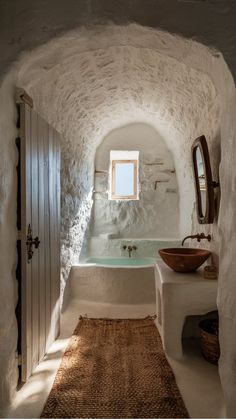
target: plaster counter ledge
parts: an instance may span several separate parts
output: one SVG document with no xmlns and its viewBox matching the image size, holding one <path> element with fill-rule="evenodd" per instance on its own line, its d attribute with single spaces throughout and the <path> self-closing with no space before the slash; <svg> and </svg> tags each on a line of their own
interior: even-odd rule
<svg viewBox="0 0 236 419">
<path fill-rule="evenodd" d="M 172 271 L 163 261 L 159 261 L 155 266 L 155 281 L 156 291 L 157 315 L 156 324 L 162 339 L 163 347 L 168 356 L 179 359 L 183 357 L 182 346 L 182 332 L 186 316 L 193 315 L 202 315 L 217 309 L 216 301 L 217 297 L 217 291 L 218 281 L 214 280 L 204 279 L 203 274 L 203 270 L 200 269 L 192 273 L 179 273 Z"/>
</svg>

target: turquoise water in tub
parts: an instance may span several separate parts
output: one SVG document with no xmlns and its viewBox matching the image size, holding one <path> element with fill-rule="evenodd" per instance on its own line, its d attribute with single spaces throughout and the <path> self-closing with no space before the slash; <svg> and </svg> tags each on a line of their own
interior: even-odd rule
<svg viewBox="0 0 236 419">
<path fill-rule="evenodd" d="M 151 266 L 155 264 L 157 259 L 153 258 L 136 258 L 138 259 L 132 258 L 98 258 L 92 257 L 88 259 L 87 258 L 86 263 L 87 263 L 110 266 L 122 266 L 120 267 L 129 266 L 134 266 L 132 267 L 139 266 Z"/>
</svg>

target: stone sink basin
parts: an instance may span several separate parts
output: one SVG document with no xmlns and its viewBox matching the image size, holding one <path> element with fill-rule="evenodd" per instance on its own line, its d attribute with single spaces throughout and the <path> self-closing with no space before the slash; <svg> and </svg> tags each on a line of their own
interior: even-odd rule
<svg viewBox="0 0 236 419">
<path fill-rule="evenodd" d="M 189 272 L 193 272 L 199 268 L 208 258 L 211 254 L 211 252 L 207 250 L 202 249 L 190 248 L 166 248 L 161 250 L 160 248 L 159 253 L 164 262 L 171 268 L 175 271 L 184 273 Z"/>
</svg>

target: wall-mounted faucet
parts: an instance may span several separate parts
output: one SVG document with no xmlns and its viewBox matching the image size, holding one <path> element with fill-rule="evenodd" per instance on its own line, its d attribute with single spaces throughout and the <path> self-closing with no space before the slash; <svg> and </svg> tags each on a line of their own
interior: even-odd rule
<svg viewBox="0 0 236 419">
<path fill-rule="evenodd" d="M 133 250 L 137 250 L 137 246 L 134 245 L 132 246 L 129 245 L 129 246 L 124 245 L 123 248 L 124 250 L 128 249 L 127 250 L 129 254 L 129 259 L 131 256 L 131 254 Z"/>
<path fill-rule="evenodd" d="M 211 239 L 211 235 L 209 233 L 207 236 L 203 233 L 199 233 L 201 234 L 189 235 L 187 236 L 183 239 L 182 244 L 183 247 L 185 240 L 187 240 L 189 238 L 194 239 L 196 238 L 199 243 L 202 239 L 207 239 L 210 243 Z"/>
</svg>

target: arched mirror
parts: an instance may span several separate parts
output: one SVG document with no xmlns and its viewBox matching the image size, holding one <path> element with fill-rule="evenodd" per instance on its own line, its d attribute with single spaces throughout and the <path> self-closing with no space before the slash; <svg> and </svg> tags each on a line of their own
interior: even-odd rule
<svg viewBox="0 0 236 419">
<path fill-rule="evenodd" d="M 213 223 L 214 219 L 215 212 L 214 193 L 214 187 L 218 186 L 218 184 L 212 180 L 212 175 L 209 154 L 208 148 L 205 136 L 203 135 L 195 140 L 192 147 L 192 154 L 194 174 L 195 183 L 195 187 L 197 206 L 197 210 L 198 220 L 200 224 L 206 224 Z"/>
</svg>

